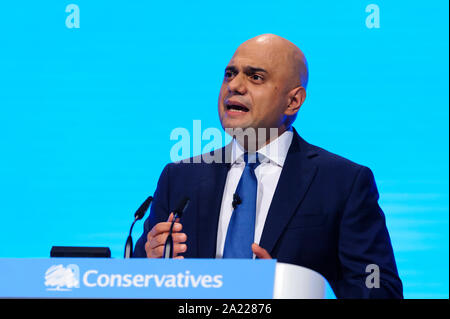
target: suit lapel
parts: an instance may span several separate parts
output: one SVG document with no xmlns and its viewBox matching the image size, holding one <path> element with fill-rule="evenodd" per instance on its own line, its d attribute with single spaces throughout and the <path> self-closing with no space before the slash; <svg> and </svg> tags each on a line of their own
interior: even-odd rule
<svg viewBox="0 0 450 319">
<path fill-rule="evenodd" d="M 218 224 L 222 199 L 227 175 L 230 167 L 229 160 L 225 160 L 226 156 L 228 156 L 230 148 L 228 146 L 221 149 L 222 163 L 201 164 L 205 166 L 205 172 L 199 190 L 199 204 L 197 225 L 198 225 L 197 237 L 198 256 L 205 258 L 215 258 Z"/>
<path fill-rule="evenodd" d="M 282 234 L 286 226 L 303 199 L 311 183 L 315 176 L 317 167 L 308 159 L 316 154 L 308 149 L 308 145 L 297 133 L 294 128 L 294 136 L 275 191 L 268 213 L 259 245 L 271 253 L 277 241 Z"/>
</svg>

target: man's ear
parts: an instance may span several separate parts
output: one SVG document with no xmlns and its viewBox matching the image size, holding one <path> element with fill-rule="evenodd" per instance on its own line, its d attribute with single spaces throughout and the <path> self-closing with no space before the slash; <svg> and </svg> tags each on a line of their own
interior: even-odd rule
<svg viewBox="0 0 450 319">
<path fill-rule="evenodd" d="M 300 86 L 291 90 L 288 94 L 288 101 L 289 103 L 285 111 L 285 115 L 290 116 L 295 115 L 299 110 L 306 98 L 306 91 L 304 87 Z"/>
</svg>

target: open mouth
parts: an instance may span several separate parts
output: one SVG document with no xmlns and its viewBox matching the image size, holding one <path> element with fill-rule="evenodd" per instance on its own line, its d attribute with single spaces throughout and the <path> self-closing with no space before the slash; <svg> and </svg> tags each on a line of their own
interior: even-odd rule
<svg viewBox="0 0 450 319">
<path fill-rule="evenodd" d="M 249 109 L 246 107 L 242 105 L 238 104 L 233 104 L 233 102 L 228 103 L 226 105 L 226 109 L 230 111 L 237 112 L 249 112 Z"/>
</svg>

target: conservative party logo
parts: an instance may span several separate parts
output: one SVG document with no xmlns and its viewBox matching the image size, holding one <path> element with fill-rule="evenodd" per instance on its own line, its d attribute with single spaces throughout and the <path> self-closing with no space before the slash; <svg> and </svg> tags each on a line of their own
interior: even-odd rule
<svg viewBox="0 0 450 319">
<path fill-rule="evenodd" d="M 57 265 L 54 265 L 47 269 L 45 276 L 45 285 L 49 291 L 70 291 L 74 288 L 80 288 L 80 280 L 79 267 L 74 264 L 70 264 L 65 267 L 61 264 Z"/>
</svg>

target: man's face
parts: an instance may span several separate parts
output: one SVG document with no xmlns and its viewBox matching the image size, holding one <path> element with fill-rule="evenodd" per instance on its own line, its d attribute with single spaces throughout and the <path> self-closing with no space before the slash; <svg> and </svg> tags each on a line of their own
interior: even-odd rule
<svg viewBox="0 0 450 319">
<path fill-rule="evenodd" d="M 287 87 L 287 77 L 285 73 L 287 60 L 278 50 L 265 49 L 258 45 L 244 45 L 238 49 L 226 68 L 220 92 L 218 105 L 220 120 L 223 128 L 280 128 L 285 121 L 286 116 L 284 112 L 289 103 L 287 93 L 290 88 Z"/>
</svg>

